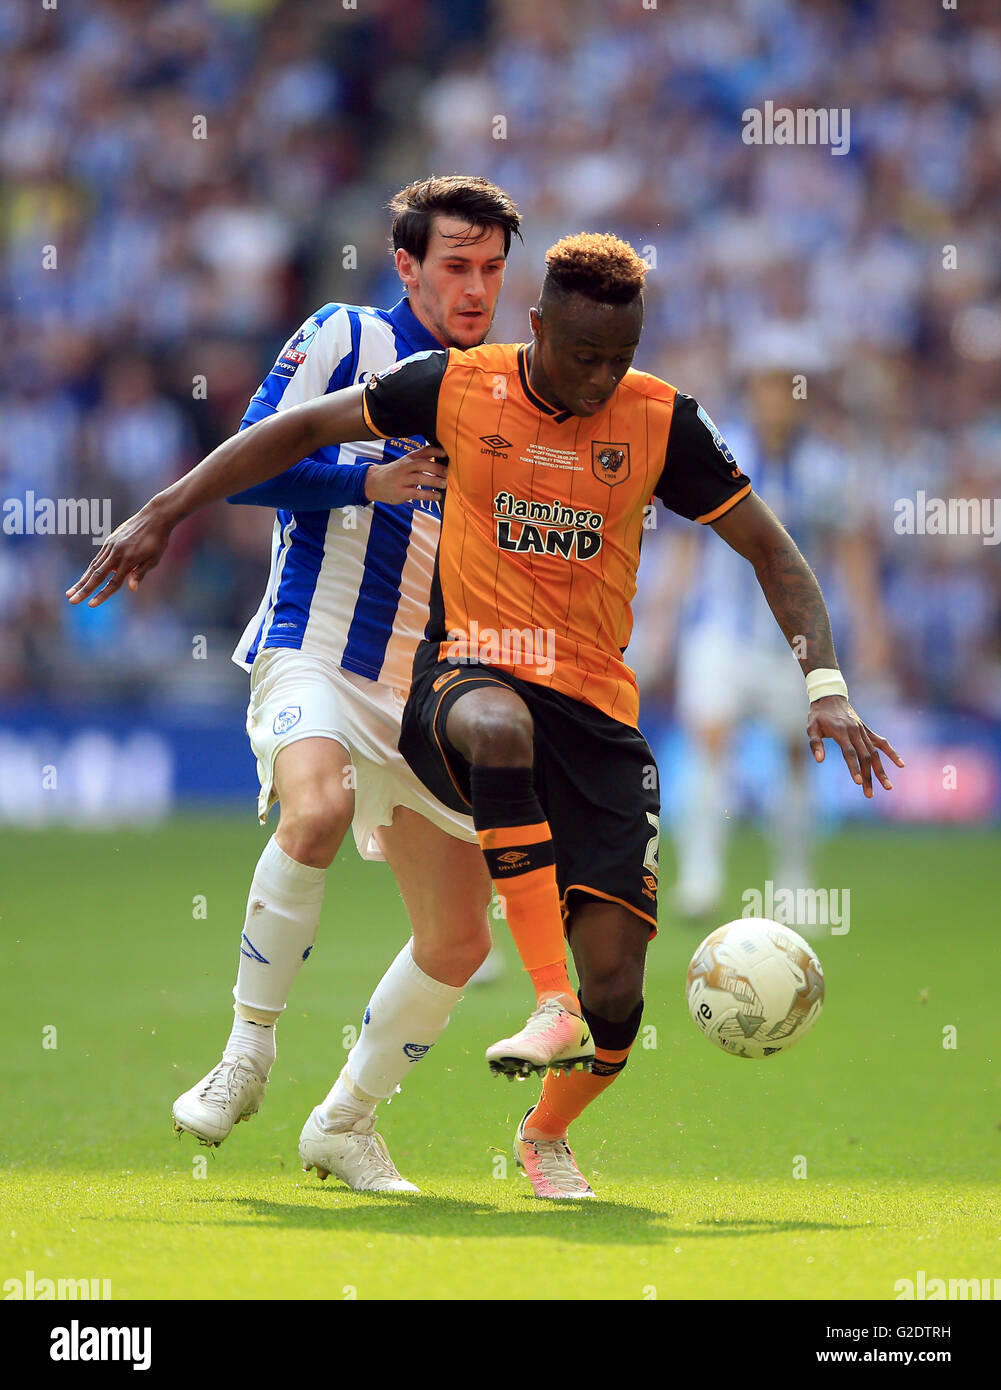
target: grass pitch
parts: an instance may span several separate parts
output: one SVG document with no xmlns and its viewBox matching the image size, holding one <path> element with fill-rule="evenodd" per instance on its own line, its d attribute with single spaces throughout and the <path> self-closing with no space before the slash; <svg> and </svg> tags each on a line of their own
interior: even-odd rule
<svg viewBox="0 0 1001 1390">
<path fill-rule="evenodd" d="M 0 858 L 0 965 L 6 990 L 0 1025 L 4 1064 L 0 1191 L 0 1280 L 110 1279 L 112 1298 L 538 1299 L 895 1298 L 897 1280 L 1001 1278 L 1001 1097 L 996 1059 L 996 908 L 1001 889 L 1001 835 L 991 832 L 844 831 L 820 847 L 818 882 L 851 889 L 851 931 L 813 937 L 827 976 L 827 1005 L 813 1032 L 789 1054 L 754 1063 L 715 1051 L 686 1017 L 684 971 L 699 934 L 680 931 L 663 908 L 661 934 L 650 948 L 644 1029 L 624 1076 L 574 1127 L 575 1153 L 602 1201 L 553 1205 L 534 1200 L 510 1153 L 513 1130 L 538 1087 L 489 1077 L 482 1049 L 524 1015 L 531 998 L 500 923 L 509 970 L 497 984 L 470 990 L 436 1048 L 382 1113 L 381 1126 L 400 1170 L 423 1188 L 422 1196 L 358 1195 L 300 1172 L 296 1145 L 303 1120 L 334 1078 L 370 991 L 407 933 L 391 875 L 345 849 L 330 875 L 318 945 L 300 976 L 279 1031 L 279 1053 L 264 1110 L 215 1151 L 171 1134 L 170 1103 L 216 1060 L 226 1037 L 246 890 L 263 841 L 246 819 L 187 819 L 150 832 L 5 832 Z M 749 831 L 735 840 L 730 915 L 739 915 L 741 889 L 764 882 L 763 844 Z"/>
</svg>

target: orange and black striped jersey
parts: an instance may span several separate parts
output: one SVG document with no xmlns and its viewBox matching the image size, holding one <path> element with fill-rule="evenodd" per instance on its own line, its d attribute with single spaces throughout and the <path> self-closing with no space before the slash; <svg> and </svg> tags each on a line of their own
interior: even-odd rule
<svg viewBox="0 0 1001 1390">
<path fill-rule="evenodd" d="M 530 387 L 528 348 L 511 345 L 487 345 L 468 350 L 419 353 L 370 378 L 363 400 L 367 423 L 381 437 L 422 436 L 440 445 L 448 457 L 447 483 L 427 637 L 441 644 L 441 657 L 497 666 L 592 705 L 625 724 L 636 726 L 639 701 L 634 674 L 623 659 L 632 628 L 631 608 L 643 529 L 654 495 L 679 514 L 702 523 L 717 519 L 751 490 L 708 416 L 695 400 L 658 378 L 630 369 L 604 408 L 592 417 L 578 417 L 544 402 Z"/>
</svg>

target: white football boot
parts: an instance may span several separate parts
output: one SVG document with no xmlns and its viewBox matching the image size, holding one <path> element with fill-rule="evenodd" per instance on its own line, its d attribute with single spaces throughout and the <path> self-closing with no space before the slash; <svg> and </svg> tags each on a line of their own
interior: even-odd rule
<svg viewBox="0 0 1001 1390">
<path fill-rule="evenodd" d="M 235 1124 L 256 1114 L 264 1098 L 267 1082 L 260 1077 L 247 1057 L 237 1056 L 223 1059 L 192 1088 L 177 1098 L 172 1108 L 175 1133 L 189 1132 L 205 1145 L 217 1146 L 227 1138 Z"/>
<path fill-rule="evenodd" d="M 419 1192 L 419 1188 L 402 1177 L 394 1165 L 382 1136 L 375 1130 L 375 1114 L 361 1118 L 350 1130 L 328 1131 L 323 1128 L 315 1108 L 307 1120 L 300 1137 L 299 1152 L 305 1173 L 314 1168 L 322 1181 L 331 1173 L 356 1191 Z"/>
</svg>

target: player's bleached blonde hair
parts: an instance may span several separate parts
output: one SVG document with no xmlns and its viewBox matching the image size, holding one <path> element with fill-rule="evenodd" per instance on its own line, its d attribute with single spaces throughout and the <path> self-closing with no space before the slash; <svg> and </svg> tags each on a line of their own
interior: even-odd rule
<svg viewBox="0 0 1001 1390">
<path fill-rule="evenodd" d="M 632 246 L 614 235 L 586 232 L 562 238 L 546 252 L 546 272 L 542 295 L 577 293 L 602 303 L 622 304 L 631 302 L 643 289 L 647 266 Z"/>
</svg>

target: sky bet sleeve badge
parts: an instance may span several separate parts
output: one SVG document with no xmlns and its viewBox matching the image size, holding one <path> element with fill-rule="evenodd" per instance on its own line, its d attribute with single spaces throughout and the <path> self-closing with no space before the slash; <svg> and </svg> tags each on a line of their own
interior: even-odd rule
<svg viewBox="0 0 1001 1390">
<path fill-rule="evenodd" d="M 299 366 L 305 359 L 307 350 L 320 325 L 317 319 L 311 318 L 302 325 L 288 342 L 282 354 L 281 360 Z"/>
</svg>

